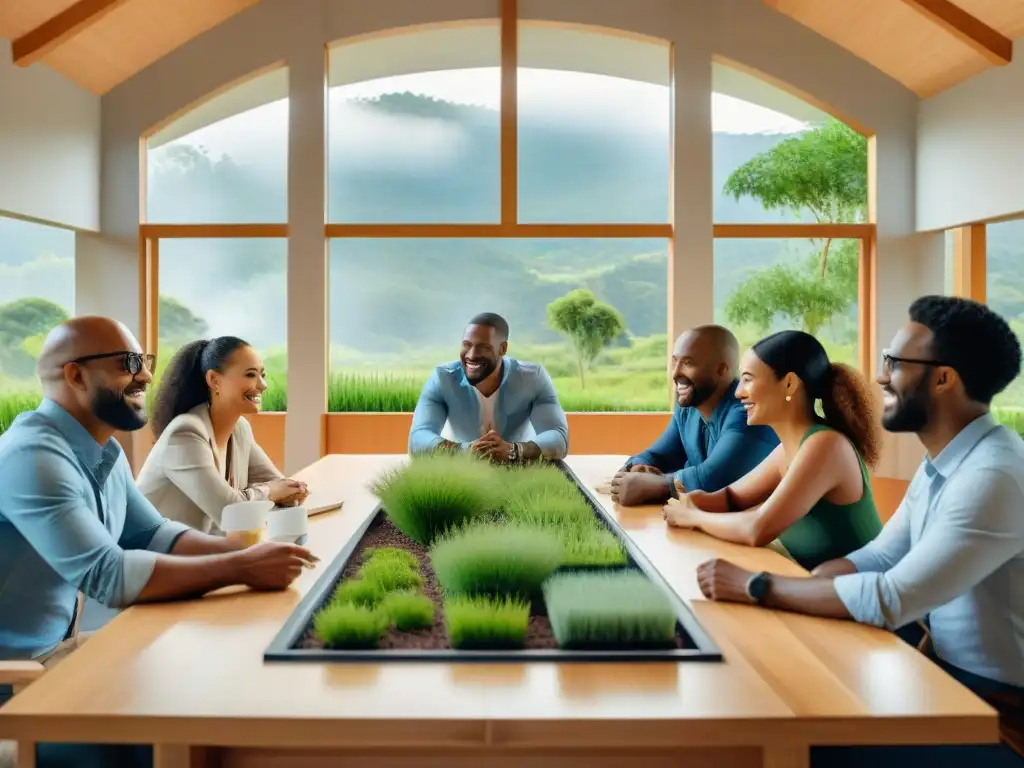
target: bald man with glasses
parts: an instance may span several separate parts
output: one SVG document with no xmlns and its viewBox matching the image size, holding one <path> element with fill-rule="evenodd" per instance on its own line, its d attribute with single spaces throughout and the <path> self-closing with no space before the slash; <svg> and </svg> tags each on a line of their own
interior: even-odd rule
<svg viewBox="0 0 1024 768">
<path fill-rule="evenodd" d="M 37 367 L 44 398 L 36 410 L 21 414 L 0 438 L 0 623 L 0 659 L 53 663 L 75 647 L 79 592 L 107 606 L 120 608 L 141 602 L 194 597 L 225 586 L 243 584 L 258 589 L 285 589 L 315 558 L 306 548 L 270 541 L 242 550 L 222 537 L 207 535 L 162 517 L 136 487 L 127 459 L 113 435 L 118 431 L 134 431 L 146 425 L 146 389 L 152 382 L 153 355 L 143 354 L 130 330 L 110 318 L 87 316 L 64 322 L 47 336 Z M 46 766 L 46 750 L 111 749 L 87 745 L 39 745 L 39 766 Z M 92 765 L 87 755 L 75 753 L 73 765 Z M 12 694 L 0 686 L 0 706 Z M 113 765 L 108 754 L 96 765 Z"/>
</svg>

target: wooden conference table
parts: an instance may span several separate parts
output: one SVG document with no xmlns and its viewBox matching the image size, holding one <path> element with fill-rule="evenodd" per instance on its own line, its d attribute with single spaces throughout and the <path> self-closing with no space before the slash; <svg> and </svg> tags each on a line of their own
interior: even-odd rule
<svg viewBox="0 0 1024 768">
<path fill-rule="evenodd" d="M 995 712 L 905 643 L 877 629 L 734 604 L 710 603 L 701 597 L 694 574 L 699 562 L 719 554 L 750 568 L 800 574 L 801 568 L 772 551 L 731 545 L 694 532 L 667 530 L 658 508 L 618 509 L 607 496 L 600 498 L 684 600 L 724 654 L 724 662 L 600 664 L 538 662 L 533 664 L 419 663 L 365 664 L 263 663 L 262 653 L 321 570 L 306 571 L 290 590 L 274 594 L 230 589 L 192 602 L 134 607 L 124 612 L 75 652 L 0 710 L 0 740 L 154 743 L 158 768 L 195 766 L 315 768 L 377 766 L 601 767 L 642 759 L 646 768 L 685 765 L 689 768 L 806 767 L 810 745 L 995 742 L 998 730 Z M 405 460 L 404 456 L 329 455 L 300 474 L 315 493 L 345 498 L 344 508 L 310 519 L 310 547 L 328 563 L 376 505 L 366 483 L 381 469 Z M 596 489 L 621 465 L 622 456 L 571 457 L 568 462 L 583 482 Z"/>
</svg>

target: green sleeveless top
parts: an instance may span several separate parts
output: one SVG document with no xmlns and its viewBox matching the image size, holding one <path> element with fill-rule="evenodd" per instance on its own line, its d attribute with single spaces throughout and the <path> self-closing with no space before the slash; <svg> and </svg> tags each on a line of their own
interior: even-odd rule
<svg viewBox="0 0 1024 768">
<path fill-rule="evenodd" d="M 826 561 L 846 556 L 874 539 L 883 527 L 873 499 L 868 471 L 864 460 L 857 451 L 863 482 L 863 493 L 859 501 L 846 505 L 834 504 L 823 498 L 816 503 L 805 516 L 792 525 L 779 536 L 779 540 L 794 560 L 809 571 Z M 800 445 L 816 432 L 833 428 L 823 424 L 816 424 L 804 435 Z"/>
</svg>

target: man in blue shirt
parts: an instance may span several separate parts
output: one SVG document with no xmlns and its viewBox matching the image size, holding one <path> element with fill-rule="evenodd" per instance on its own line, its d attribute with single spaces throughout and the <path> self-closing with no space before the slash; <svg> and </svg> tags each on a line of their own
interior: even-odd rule
<svg viewBox="0 0 1024 768">
<path fill-rule="evenodd" d="M 459 360 L 437 367 L 424 386 L 414 412 L 408 450 L 412 454 L 428 453 L 439 449 L 471 451 L 494 461 L 511 462 L 540 458 L 561 459 L 568 454 L 568 424 L 550 378 L 541 365 L 523 362 L 507 356 L 509 328 L 504 318 L 492 313 L 483 313 L 471 319 L 464 332 Z M 442 436 L 446 423 L 453 439 Z"/>
<path fill-rule="evenodd" d="M 611 482 L 612 499 L 623 506 L 663 504 L 670 498 L 692 490 L 717 491 L 741 478 L 765 459 L 779 443 L 773 430 L 765 426 L 748 426 L 742 403 L 736 397 L 739 345 L 734 335 L 722 326 L 706 325 L 686 331 L 675 342 L 671 362 L 677 400 L 671 420 L 662 436 L 647 450 L 629 460 Z"/>
<path fill-rule="evenodd" d="M 925 622 L 930 656 L 944 669 L 999 710 L 1003 740 L 1024 755 L 1024 442 L 1015 432 L 994 422 L 989 403 L 1020 374 L 1022 348 L 1007 322 L 980 303 L 958 298 L 927 295 L 911 304 L 909 324 L 896 334 L 877 378 L 883 389 L 883 425 L 891 432 L 916 432 L 927 453 L 897 511 L 874 541 L 844 558 L 821 564 L 810 579 L 750 573 L 724 560 L 702 563 L 697 574 L 703 594 L 712 599 L 751 602 L 814 615 L 849 619 L 898 631 Z M 966 765 L 971 757 L 988 768 L 1023 764 L 1009 747 L 873 748 L 857 755 L 864 760 L 850 763 L 851 754 L 822 754 L 820 765 Z"/>
<path fill-rule="evenodd" d="M 123 325 L 107 318 L 88 316 L 70 320 L 55 329 L 45 341 L 37 368 L 45 396 L 38 409 L 20 415 L 0 440 L 0 659 L 37 659 L 45 664 L 63 651 L 74 634 L 78 591 L 110 607 L 124 607 L 134 603 L 192 597 L 232 584 L 244 584 L 257 589 L 284 589 L 316 558 L 303 547 L 272 542 L 241 550 L 222 537 L 209 536 L 162 517 L 136 488 L 127 459 L 113 435 L 118 430 L 133 431 L 146 424 L 145 398 L 154 362 Z M 80 750 L 83 745 L 39 745 L 39 766 L 72 748 Z M 79 751 L 70 765 L 87 765 L 88 756 Z M 0 706 L 11 691 L 0 689 Z"/>
</svg>

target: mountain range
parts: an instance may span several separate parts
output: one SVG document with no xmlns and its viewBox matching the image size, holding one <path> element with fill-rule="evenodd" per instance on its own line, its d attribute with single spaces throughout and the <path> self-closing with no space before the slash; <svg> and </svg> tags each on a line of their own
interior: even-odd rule
<svg viewBox="0 0 1024 768">
<path fill-rule="evenodd" d="M 667 242 L 658 240 L 361 240 L 333 240 L 329 255 L 330 334 L 332 346 L 352 354 L 401 353 L 428 347 L 451 347 L 470 315 L 486 310 L 504 313 L 517 340 L 542 343 L 558 338 L 546 325 L 546 304 L 576 287 L 587 287 L 621 312 L 632 337 L 664 333 L 666 322 Z M 496 111 L 399 93 L 336 105 L 331 117 L 329 164 L 329 220 L 333 222 L 497 222 L 500 204 L 499 123 Z M 546 120 L 526 113 L 519 118 L 520 220 L 532 222 L 666 222 L 668 214 L 669 132 Z M 285 343 L 285 241 L 198 241 L 180 240 L 161 243 L 161 290 L 203 320 L 211 334 L 236 333 L 264 348 Z M 228 153 L 215 156 L 188 136 L 150 153 L 149 219 L 158 222 L 260 222 L 285 220 L 287 205 L 282 151 L 237 160 Z M 73 240 L 67 232 L 0 219 L 0 303 L 27 295 L 45 297 L 71 309 Z M 778 222 L 795 220 L 750 198 L 736 200 L 720 191 L 732 171 L 789 136 L 785 134 L 715 132 L 713 138 L 713 201 L 716 222 Z M 718 240 L 715 247 L 715 305 L 719 313 L 731 293 L 748 275 L 780 261 L 803 258 L 815 245 L 802 241 Z M 1012 237 L 1002 244 L 997 234 L 989 239 L 994 305 L 1012 318 L 1024 312 L 1024 281 L 1011 266 L 1022 249 Z M 850 334 L 849 323 L 825 332 Z"/>
</svg>

